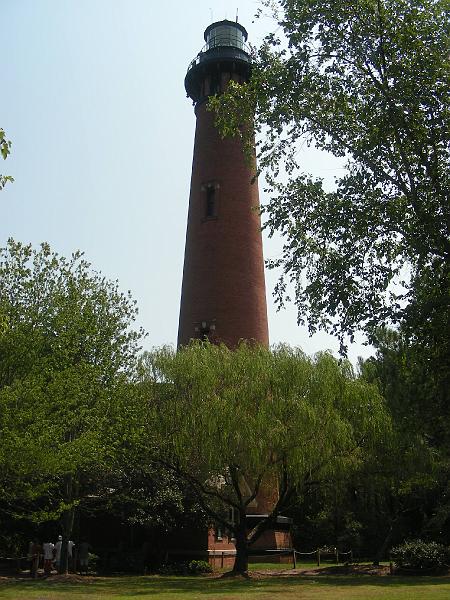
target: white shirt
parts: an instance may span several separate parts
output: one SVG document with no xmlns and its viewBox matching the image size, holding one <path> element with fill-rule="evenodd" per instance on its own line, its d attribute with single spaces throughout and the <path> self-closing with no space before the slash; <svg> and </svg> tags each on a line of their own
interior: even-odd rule
<svg viewBox="0 0 450 600">
<path fill-rule="evenodd" d="M 44 560 L 49 560 L 53 559 L 53 555 L 54 545 L 53 543 L 48 542 L 43 544 Z"/>
<path fill-rule="evenodd" d="M 57 541 L 54 547 L 56 551 L 56 553 L 55 558 L 56 562 L 60 562 L 61 554 L 62 541 L 60 540 Z"/>
</svg>

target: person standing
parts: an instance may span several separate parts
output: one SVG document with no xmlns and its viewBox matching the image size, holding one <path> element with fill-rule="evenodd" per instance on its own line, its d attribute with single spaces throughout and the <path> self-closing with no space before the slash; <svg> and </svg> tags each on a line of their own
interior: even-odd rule
<svg viewBox="0 0 450 600">
<path fill-rule="evenodd" d="M 91 545 L 84 539 L 78 546 L 78 554 L 80 569 L 80 574 L 84 571 L 87 575 L 88 569 L 89 557 L 89 553 L 91 549 Z"/>
<path fill-rule="evenodd" d="M 58 536 L 58 541 L 56 542 L 54 546 L 55 558 L 56 570 L 59 572 L 60 563 L 61 559 L 62 537 L 62 534 Z"/>
<path fill-rule="evenodd" d="M 34 542 L 33 540 L 29 542 L 27 556 L 28 564 L 29 562 L 30 573 L 30 575 L 32 571 L 33 555 L 33 550 Z"/>
<path fill-rule="evenodd" d="M 42 550 L 38 540 L 36 538 L 30 543 L 29 550 L 29 554 L 31 558 L 30 572 L 31 578 L 36 578 L 38 570 L 39 565 L 39 561 Z"/>
<path fill-rule="evenodd" d="M 51 574 L 53 559 L 54 561 L 54 551 L 55 547 L 53 543 L 49 542 L 45 542 L 43 545 L 44 563 L 44 574 L 49 575 Z"/>
<path fill-rule="evenodd" d="M 69 539 L 67 548 L 68 558 L 68 567 L 69 571 L 73 571 L 74 570 L 73 559 L 73 548 L 75 547 L 75 543 L 71 540 L 70 541 Z"/>
</svg>

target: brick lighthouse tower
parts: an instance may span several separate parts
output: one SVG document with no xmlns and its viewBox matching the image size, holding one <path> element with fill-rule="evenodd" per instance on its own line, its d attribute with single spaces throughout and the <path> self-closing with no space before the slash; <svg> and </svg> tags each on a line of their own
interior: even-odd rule
<svg viewBox="0 0 450 600">
<path fill-rule="evenodd" d="M 230 348 L 235 347 L 240 340 L 252 340 L 268 346 L 268 329 L 258 189 L 257 183 L 251 183 L 254 173 L 244 158 L 241 141 L 236 138 L 222 139 L 214 125 L 214 115 L 206 110 L 208 97 L 224 91 L 230 79 L 242 83 L 249 79 L 251 66 L 249 55 L 246 50 L 247 31 L 238 23 L 225 20 L 211 24 L 205 31 L 204 37 L 206 44 L 189 66 L 185 81 L 186 92 L 195 105 L 196 126 L 180 311 L 178 345 L 184 345 L 194 338 L 202 338 L 225 343 Z"/>
<path fill-rule="evenodd" d="M 249 79 L 251 68 L 250 56 L 246 50 L 247 31 L 239 23 L 226 20 L 208 25 L 204 34 L 206 44 L 189 66 L 185 80 L 185 89 L 195 106 L 196 124 L 179 323 L 178 346 L 187 345 L 191 339 L 208 339 L 212 342 L 223 343 L 230 348 L 236 347 L 240 340 L 254 341 L 264 345 L 269 343 L 258 188 L 256 182 L 252 183 L 254 168 L 245 161 L 241 140 L 237 138 L 222 139 L 214 124 L 214 115 L 206 109 L 208 97 L 225 91 L 230 80 L 243 84 Z M 200 556 L 216 566 L 231 565 L 236 553 L 233 539 L 226 533 L 212 527 L 207 531 L 190 531 L 183 536 L 180 531 L 169 549 L 172 555 Z M 290 519 L 279 516 L 275 524 L 254 545 L 254 550 L 265 551 L 291 547 Z M 277 499 L 277 484 L 262 490 L 249 507 L 252 514 L 246 514 L 249 530 L 270 513 Z"/>
</svg>

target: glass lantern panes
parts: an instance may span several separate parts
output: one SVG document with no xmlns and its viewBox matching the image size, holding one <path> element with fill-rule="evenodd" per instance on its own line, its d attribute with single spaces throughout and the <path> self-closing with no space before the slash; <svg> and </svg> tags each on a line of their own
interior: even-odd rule
<svg viewBox="0 0 450 600">
<path fill-rule="evenodd" d="M 231 46 L 243 49 L 244 43 L 243 34 L 241 30 L 231 25 L 220 25 L 208 31 L 207 42 L 207 49 L 209 49 L 220 46 Z"/>
</svg>

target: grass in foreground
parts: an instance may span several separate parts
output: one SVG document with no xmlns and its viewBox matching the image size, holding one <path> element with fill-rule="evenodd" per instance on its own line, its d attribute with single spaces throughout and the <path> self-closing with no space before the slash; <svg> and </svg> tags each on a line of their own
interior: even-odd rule
<svg viewBox="0 0 450 600">
<path fill-rule="evenodd" d="M 289 570 L 293 569 L 293 563 L 290 559 L 289 562 L 283 563 L 258 562 L 253 563 L 249 563 L 249 571 L 264 571 L 275 570 L 280 571 Z M 311 561 L 305 562 L 297 561 L 297 568 L 309 568 L 313 569 L 318 567 L 316 561 Z M 323 563 L 323 566 L 329 566 L 334 565 L 334 563 Z M 227 569 L 220 569 L 224 572 L 231 570 L 229 568 Z"/>
<path fill-rule="evenodd" d="M 0 586 L 0 599 L 13 600 L 127 600 L 134 598 L 142 600 L 268 600 L 275 598 L 286 600 L 411 600 L 417 598 L 429 600 L 447 600 L 450 596 L 450 577 L 420 577 L 337 576 L 320 575 L 315 577 L 309 576 L 280 576 L 249 580 L 225 578 L 147 576 L 133 577 L 90 578 L 82 582 L 66 582 L 46 580 L 36 581 L 27 580 L 2 582 Z"/>
</svg>

